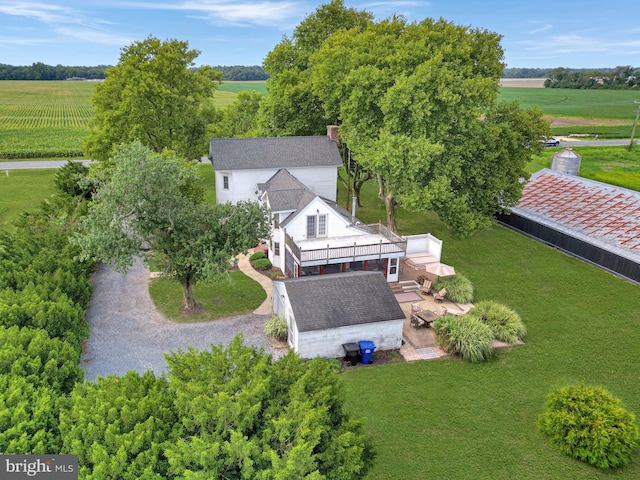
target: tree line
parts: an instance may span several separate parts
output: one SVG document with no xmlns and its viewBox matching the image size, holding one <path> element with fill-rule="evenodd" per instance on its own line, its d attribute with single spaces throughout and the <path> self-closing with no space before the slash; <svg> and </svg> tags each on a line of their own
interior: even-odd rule
<svg viewBox="0 0 640 480">
<path fill-rule="evenodd" d="M 61 65 L 51 66 L 40 62 L 36 62 L 29 66 L 15 66 L 4 64 L 0 64 L 0 80 L 64 80 L 76 78 L 79 79 L 104 79 L 106 69 L 110 67 L 106 65 L 90 66 L 65 66 Z"/>
<path fill-rule="evenodd" d="M 112 67 L 108 65 L 88 66 L 66 66 L 60 65 L 52 66 L 40 62 L 36 62 L 29 66 L 14 66 L 6 64 L 0 64 L 0 80 L 56 80 L 79 79 L 105 79 L 107 75 L 107 69 Z M 270 77 L 261 66 L 237 66 L 215 66 L 213 69 L 222 73 L 222 80 L 237 81 L 263 81 Z"/>
<path fill-rule="evenodd" d="M 592 89 L 636 89 L 640 88 L 640 67 L 624 66 L 619 66 L 613 69 L 570 69 L 561 67 L 553 69 L 547 74 L 544 84 L 546 88 Z"/>
</svg>

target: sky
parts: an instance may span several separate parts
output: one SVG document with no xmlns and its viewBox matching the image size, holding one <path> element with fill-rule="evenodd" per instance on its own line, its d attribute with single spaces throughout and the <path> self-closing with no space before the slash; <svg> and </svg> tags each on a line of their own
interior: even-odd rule
<svg viewBox="0 0 640 480">
<path fill-rule="evenodd" d="M 40 62 L 50 65 L 88 66 L 117 64 L 123 47 L 152 35 L 162 40 L 173 39 L 188 41 L 189 47 L 201 51 L 195 65 L 260 65 L 267 54 L 286 35 L 290 37 L 296 25 L 325 1 L 289 0 L 256 0 L 110 1 L 74 0 L 56 1 L 0 0 L 0 63 L 12 65 L 29 65 Z M 620 0 L 613 2 L 586 0 L 396 0 L 343 0 L 346 6 L 371 12 L 378 21 L 396 14 L 410 21 L 441 17 L 456 24 L 493 31 L 501 35 L 507 67 L 555 68 L 604 68 L 626 65 L 640 67 L 640 0 Z"/>
</svg>

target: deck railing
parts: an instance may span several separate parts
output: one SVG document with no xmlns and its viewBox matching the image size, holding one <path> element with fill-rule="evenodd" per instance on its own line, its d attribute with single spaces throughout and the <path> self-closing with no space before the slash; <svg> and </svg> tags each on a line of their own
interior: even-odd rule
<svg viewBox="0 0 640 480">
<path fill-rule="evenodd" d="M 304 250 L 285 232 L 285 238 L 286 244 L 290 251 L 299 261 L 302 266 L 307 262 L 329 261 L 333 259 L 345 258 L 354 259 L 351 261 L 356 261 L 362 257 L 369 257 L 376 256 L 380 258 L 385 255 L 396 253 L 406 252 L 406 241 L 379 223 L 378 224 L 360 225 L 358 227 L 364 229 L 373 234 L 378 234 L 384 237 L 379 242 L 359 245 L 355 243 L 349 246 L 331 247 L 331 238 L 327 238 L 327 245 L 325 248 Z"/>
</svg>

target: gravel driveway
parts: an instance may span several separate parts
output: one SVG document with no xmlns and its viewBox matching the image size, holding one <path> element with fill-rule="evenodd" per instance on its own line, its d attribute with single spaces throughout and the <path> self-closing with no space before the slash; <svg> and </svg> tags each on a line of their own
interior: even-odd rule
<svg viewBox="0 0 640 480">
<path fill-rule="evenodd" d="M 86 315 L 90 326 L 90 337 L 87 341 L 81 364 L 85 372 L 85 380 L 95 381 L 97 377 L 112 374 L 123 375 L 131 369 L 142 373 L 150 369 L 157 375 L 164 373 L 167 367 L 163 353 L 172 351 L 185 350 L 190 346 L 199 349 L 209 349 L 211 344 L 226 345 L 239 333 L 243 334 L 245 344 L 264 348 L 267 353 L 275 354 L 262 330 L 269 316 L 251 314 L 201 323 L 181 324 L 169 321 L 155 309 L 148 292 L 149 273 L 138 258 L 126 275 L 112 272 L 110 266 L 100 265 L 93 279 L 94 290 Z"/>
</svg>

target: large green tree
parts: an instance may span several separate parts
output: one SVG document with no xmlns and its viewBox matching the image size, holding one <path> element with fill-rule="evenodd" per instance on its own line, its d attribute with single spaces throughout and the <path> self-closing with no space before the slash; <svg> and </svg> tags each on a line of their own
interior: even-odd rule
<svg viewBox="0 0 640 480">
<path fill-rule="evenodd" d="M 337 118 L 341 128 L 341 136 L 362 166 L 377 174 L 387 211 L 387 226 L 395 231 L 395 209 L 400 204 L 411 210 L 433 210 L 459 234 L 468 234 L 490 224 L 494 213 L 515 205 L 519 199 L 527 161 L 542 148 L 537 140 L 548 132 L 548 125 L 541 120 L 541 112 L 533 110 L 521 111 L 516 105 L 502 106 L 497 105 L 498 82 L 503 69 L 500 36 L 492 32 L 455 25 L 447 21 L 427 19 L 418 23 L 409 23 L 400 16 L 372 24 L 365 30 L 339 31 L 330 36 L 309 60 L 310 82 L 313 91 L 321 101 L 327 118 Z"/>
<path fill-rule="evenodd" d="M 211 205 L 203 201 L 203 194 L 195 168 L 174 155 L 155 153 L 138 142 L 120 146 L 114 157 L 109 179 L 99 187 L 87 215 L 82 221 L 79 232 L 72 240 L 82 248 L 82 258 L 93 258 L 114 264 L 117 271 L 126 272 L 137 255 L 164 268 L 166 273 L 176 278 L 183 287 L 185 311 L 195 311 L 197 307 L 192 288 L 197 281 L 218 276 L 226 272 L 230 261 L 235 255 L 257 244 L 258 240 L 269 235 L 268 211 L 256 203 L 242 202 L 236 204 Z"/>
<path fill-rule="evenodd" d="M 331 35 L 342 30 L 363 29 L 372 19 L 372 14 L 345 7 L 343 0 L 333 0 L 328 3 L 320 6 L 314 13 L 309 15 L 296 27 L 291 38 L 286 36 L 268 54 L 264 62 L 264 68 L 270 75 L 267 84 L 269 94 L 261 103 L 259 124 L 262 136 L 309 135 L 323 134 L 327 123 L 320 100 L 310 88 L 308 67 L 310 57 Z"/>
<path fill-rule="evenodd" d="M 260 104 L 263 100 L 262 94 L 255 91 L 250 92 L 244 91 L 239 92 L 236 100 L 230 105 L 223 109 L 218 109 L 213 112 L 212 118 L 216 119 L 210 123 L 207 129 L 207 133 L 209 137 L 220 138 L 256 137 L 257 132 L 257 121 Z"/>
<path fill-rule="evenodd" d="M 95 116 L 90 125 L 91 132 L 85 143 L 85 154 L 92 159 L 104 161 L 112 157 L 116 145 L 137 140 L 158 153 L 166 149 L 174 150 L 179 156 L 190 159 L 196 158 L 206 151 L 207 144 L 205 134 L 212 96 L 221 78 L 221 74 L 206 66 L 194 69 L 194 61 L 201 52 L 189 48 L 187 42 L 172 39 L 165 42 L 151 36 L 142 41 L 135 42 L 122 49 L 118 64 L 108 69 L 105 81 L 97 85 L 93 100 Z"/>
</svg>

